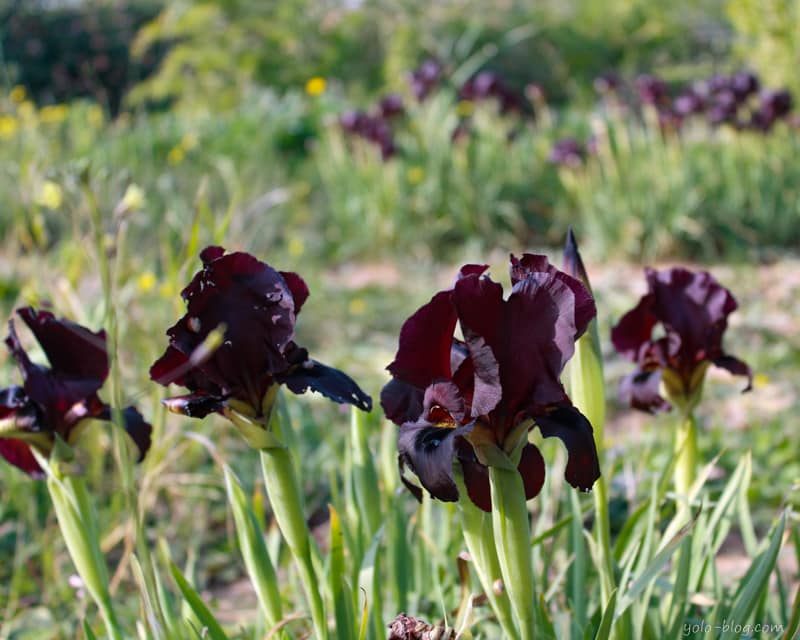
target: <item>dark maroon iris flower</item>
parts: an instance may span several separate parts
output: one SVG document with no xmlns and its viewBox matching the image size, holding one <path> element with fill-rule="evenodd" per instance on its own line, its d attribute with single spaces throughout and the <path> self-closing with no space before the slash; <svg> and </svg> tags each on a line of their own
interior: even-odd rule
<svg viewBox="0 0 800 640">
<path fill-rule="evenodd" d="M 460 496 L 452 475 L 453 459 L 460 463 L 469 497 L 481 510 L 491 510 L 487 465 L 512 458 L 522 476 L 528 499 L 537 495 L 544 481 L 544 462 L 538 449 L 526 440 L 528 431 L 536 425 L 544 436 L 561 438 L 569 454 L 565 477 L 570 484 L 588 491 L 600 474 L 591 424 L 571 403 L 558 377 L 574 351 L 574 344 L 596 313 L 593 299 L 582 283 L 552 267 L 544 256 L 526 254 L 520 259 L 511 256 L 511 294 L 504 301 L 502 286 L 485 275 L 486 265 L 465 265 L 452 289 L 439 292 L 404 323 L 395 360 L 387 367 L 394 378 L 382 390 L 381 401 L 386 416 L 400 426 L 398 442 L 401 473 L 406 466 L 415 473 L 423 487 L 435 498 L 453 502 Z M 404 478 L 409 489 L 420 499 L 423 492 Z M 464 341 L 453 336 L 458 324 Z"/>
<path fill-rule="evenodd" d="M 170 343 L 164 354 L 150 368 L 151 379 L 165 386 L 173 383 L 186 387 L 191 393 L 164 400 L 171 411 L 200 419 L 213 412 L 222 412 L 232 399 L 244 405 L 254 417 L 268 418 L 269 407 L 262 406 L 268 391 L 276 384 L 284 384 L 292 393 L 301 394 L 311 389 L 336 402 L 352 404 L 366 411 L 371 410 L 371 399 L 344 373 L 309 358 L 308 352 L 293 341 L 296 317 L 309 294 L 306 284 L 296 273 L 278 271 L 245 252 L 226 253 L 222 247 L 210 246 L 199 254 L 204 265 L 181 294 L 187 305 L 187 313 L 167 331 Z M 220 346 L 208 354 L 205 343 L 212 331 L 225 327 Z"/>
<path fill-rule="evenodd" d="M 748 378 L 747 391 L 751 388 L 752 376 L 749 365 L 722 350 L 722 338 L 727 326 L 727 317 L 738 307 L 735 298 L 707 272 L 693 272 L 683 268 L 674 268 L 662 271 L 647 269 L 646 274 L 649 290 L 634 309 L 628 312 L 612 330 L 612 342 L 619 353 L 637 364 L 638 370 L 622 381 L 622 396 L 635 408 L 651 412 L 670 409 L 670 402 L 685 411 L 692 410 L 699 400 L 706 369 L 711 364 Z M 654 335 L 659 325 L 663 330 L 662 335 Z M 663 386 L 667 399 L 659 392 Z"/>
<path fill-rule="evenodd" d="M 4 340 L 22 375 L 23 385 L 0 389 L 0 455 L 13 465 L 34 476 L 40 476 L 42 472 L 31 451 L 31 445 L 48 456 L 58 436 L 68 443 L 73 443 L 85 421 L 90 419 L 111 420 L 111 410 L 97 395 L 109 372 L 105 331 L 93 332 L 82 326 L 63 319 L 56 319 L 52 313 L 26 307 L 17 312 L 37 339 L 49 362 L 50 368 L 33 363 L 19 341 L 13 321 L 9 321 L 9 336 Z M 123 410 L 127 431 L 139 449 L 139 459 L 143 458 L 149 448 L 152 428 L 133 406 Z"/>
</svg>

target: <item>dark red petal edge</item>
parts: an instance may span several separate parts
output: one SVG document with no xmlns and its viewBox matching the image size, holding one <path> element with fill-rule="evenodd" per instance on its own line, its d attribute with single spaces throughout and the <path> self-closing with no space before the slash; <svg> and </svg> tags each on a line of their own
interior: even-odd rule
<svg viewBox="0 0 800 640">
<path fill-rule="evenodd" d="M 313 360 L 308 360 L 302 364 L 296 366 L 287 374 L 274 376 L 277 381 L 286 385 L 289 390 L 297 394 L 305 393 L 309 389 L 317 392 L 336 403 L 348 403 L 368 412 L 372 410 L 372 398 L 358 386 L 354 380 L 341 371 Z"/>
<path fill-rule="evenodd" d="M 743 361 L 731 355 L 724 354 L 716 359 L 712 363 L 716 366 L 724 369 L 735 375 L 747 377 L 748 383 L 743 392 L 749 391 L 752 389 L 753 377 L 752 371 L 749 366 Z"/>
<path fill-rule="evenodd" d="M 575 407 L 569 406 L 557 408 L 543 416 L 533 416 L 544 437 L 557 437 L 563 441 L 568 453 L 568 460 L 565 473 L 566 480 L 574 487 L 586 491 L 590 490 L 595 481 L 600 477 L 600 468 L 591 425 L 587 419 Z"/>
</svg>

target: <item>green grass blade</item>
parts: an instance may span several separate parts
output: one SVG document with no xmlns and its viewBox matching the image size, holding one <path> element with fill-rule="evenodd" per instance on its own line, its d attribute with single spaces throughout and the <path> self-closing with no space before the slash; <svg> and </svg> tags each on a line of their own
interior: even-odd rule
<svg viewBox="0 0 800 640">
<path fill-rule="evenodd" d="M 768 586 L 770 575 L 774 567 L 781 547 L 786 521 L 786 511 L 781 516 L 771 536 L 767 549 L 753 561 L 738 590 L 736 598 L 730 612 L 729 618 L 740 624 L 744 624 L 758 605 Z M 721 640 L 733 640 L 741 635 L 729 630 L 721 635 Z"/>
<path fill-rule="evenodd" d="M 207 637 L 213 640 L 229 640 L 219 623 L 186 579 L 178 567 L 171 561 L 169 567 L 173 578 L 184 598 L 189 605 L 199 621 L 204 625 Z"/>
<path fill-rule="evenodd" d="M 615 589 L 611 594 L 608 602 L 601 619 L 597 632 L 594 637 L 594 640 L 609 640 L 613 623 L 615 616 L 615 612 L 617 597 L 617 590 Z"/>
</svg>

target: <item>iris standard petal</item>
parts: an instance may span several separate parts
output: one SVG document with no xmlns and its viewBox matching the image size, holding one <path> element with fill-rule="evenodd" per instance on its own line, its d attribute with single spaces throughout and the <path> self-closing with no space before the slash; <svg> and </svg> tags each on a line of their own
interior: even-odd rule
<svg viewBox="0 0 800 640">
<path fill-rule="evenodd" d="M 449 378 L 452 340 L 456 324 L 456 313 L 451 300 L 452 291 L 442 291 L 433 296 L 429 303 L 425 304 L 403 324 L 400 334 L 398 350 L 394 360 L 387 368 L 394 377 L 401 379 L 414 386 L 422 389 L 435 380 Z"/>
</svg>

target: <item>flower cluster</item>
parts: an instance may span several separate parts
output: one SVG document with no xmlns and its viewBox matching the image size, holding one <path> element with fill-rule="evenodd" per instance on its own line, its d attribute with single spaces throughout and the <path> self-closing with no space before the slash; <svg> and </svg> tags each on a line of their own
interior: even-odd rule
<svg viewBox="0 0 800 640">
<path fill-rule="evenodd" d="M 441 64 L 432 59 L 427 59 L 416 69 L 409 73 L 409 84 L 412 93 L 418 101 L 424 101 L 439 85 L 443 77 L 443 68 Z"/>
<path fill-rule="evenodd" d="M 396 94 L 390 94 L 380 99 L 376 106 L 368 111 L 355 110 L 344 113 L 339 120 L 342 129 L 349 134 L 361 137 L 373 143 L 380 149 L 382 157 L 385 161 L 395 155 L 397 148 L 394 141 L 394 135 L 391 122 L 405 113 L 405 108 L 402 98 Z"/>
<path fill-rule="evenodd" d="M 492 99 L 497 101 L 500 113 L 519 112 L 522 106 L 519 96 L 495 73 L 490 71 L 482 71 L 467 81 L 460 87 L 458 94 L 460 99 L 474 102 Z"/>
<path fill-rule="evenodd" d="M 637 370 L 623 381 L 621 389 L 623 399 L 635 408 L 650 412 L 670 409 L 672 403 L 685 412 L 691 411 L 699 400 L 706 371 L 710 364 L 748 378 L 747 390 L 751 388 L 752 374 L 747 364 L 722 349 L 722 338 L 727 326 L 727 318 L 738 307 L 735 298 L 707 272 L 693 272 L 683 268 L 674 268 L 663 271 L 646 269 L 648 289 L 635 308 L 625 314 L 612 330 L 612 341 L 618 353 L 637 364 Z M 664 331 L 662 337 L 653 337 L 658 326 Z"/>
<path fill-rule="evenodd" d="M 740 71 L 729 76 L 716 74 L 706 79 L 694 82 L 672 97 L 664 80 L 654 75 L 640 75 L 634 82 L 635 93 L 641 103 L 653 106 L 657 110 L 662 127 L 679 128 L 690 117 L 704 117 L 712 126 L 728 125 L 738 130 L 770 131 L 776 123 L 787 116 L 792 110 L 793 98 L 787 89 L 764 89 L 757 75 L 749 71 Z M 595 80 L 595 89 L 603 95 L 612 94 L 622 97 L 624 86 L 620 79 L 611 73 Z"/>
<path fill-rule="evenodd" d="M 33 446 L 47 457 L 59 439 L 71 445 L 90 420 L 111 421 L 111 410 L 97 395 L 110 371 L 104 331 L 95 332 L 64 319 L 56 319 L 52 313 L 27 307 L 17 312 L 38 341 L 50 364 L 49 368 L 32 362 L 19 340 L 13 320 L 9 321 L 9 333 L 5 342 L 22 375 L 23 385 L 0 389 L 0 455 L 13 465 L 34 476 L 40 476 L 42 471 L 31 450 Z M 138 448 L 140 460 L 149 449 L 152 429 L 134 406 L 123 410 L 126 431 Z"/>
<path fill-rule="evenodd" d="M 544 462 L 538 449 L 527 440 L 528 431 L 536 425 L 545 437 L 558 436 L 565 444 L 569 454 L 565 477 L 571 485 L 588 491 L 600 474 L 591 425 L 571 403 L 558 377 L 574 351 L 575 340 L 584 332 L 595 312 L 594 301 L 582 283 L 552 267 L 544 256 L 525 254 L 519 259 L 511 256 L 511 294 L 504 300 L 502 286 L 485 275 L 486 265 L 464 265 L 453 288 L 438 293 L 403 324 L 396 356 L 388 368 L 393 378 L 381 392 L 381 403 L 387 417 L 400 426 L 398 441 L 400 469 L 409 468 L 432 497 L 455 502 L 460 495 L 453 477 L 453 460 L 459 463 L 469 497 L 481 510 L 492 510 L 487 467 L 514 464 L 522 476 L 527 499 L 539 494 L 544 478 Z M 404 477 L 407 487 L 420 499 L 421 490 Z M 463 341 L 454 335 L 459 324 Z"/>
</svg>

